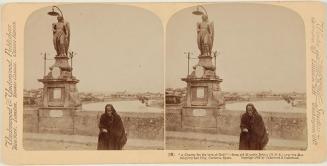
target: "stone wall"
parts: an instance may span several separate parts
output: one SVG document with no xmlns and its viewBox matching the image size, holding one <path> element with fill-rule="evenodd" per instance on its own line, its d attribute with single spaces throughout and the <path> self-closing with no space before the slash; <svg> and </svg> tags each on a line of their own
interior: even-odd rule
<svg viewBox="0 0 327 166">
<path fill-rule="evenodd" d="M 157 113 L 127 113 L 123 112 L 119 113 L 122 119 L 124 126 L 129 138 L 147 139 L 164 140 L 164 131 L 163 122 L 164 124 L 163 114 Z M 77 111 L 73 116 L 73 133 L 69 134 L 88 135 L 92 135 L 96 136 L 99 132 L 98 125 L 99 119 L 103 111 L 99 112 L 93 111 Z M 42 127 L 46 126 L 51 129 L 51 121 L 48 123 L 44 123 L 38 119 L 41 113 L 39 113 L 37 108 L 24 108 L 24 119 L 23 123 L 24 128 L 24 132 L 53 132 L 61 134 L 67 134 L 64 129 L 62 131 L 59 126 L 54 130 L 43 130 Z M 52 119 L 56 121 L 58 120 Z"/>
<path fill-rule="evenodd" d="M 39 127 L 38 123 L 39 121 L 37 108 L 35 107 L 27 107 L 29 108 L 24 108 L 23 119 L 23 131 L 32 132 L 37 132 L 39 131 Z"/>
<path fill-rule="evenodd" d="M 307 140 L 307 128 L 306 115 L 303 113 L 288 113 L 260 112 L 271 137 L 274 138 L 290 139 L 303 140 Z M 163 114 L 153 113 L 120 113 L 127 133 L 129 138 L 151 139 L 162 140 L 164 139 L 164 124 Z M 80 111 L 75 114 L 73 120 L 73 133 L 81 135 L 98 135 L 98 124 L 99 118 L 102 112 L 91 111 Z M 243 112 L 235 111 L 226 111 L 219 111 L 218 113 L 216 122 L 217 126 L 215 133 L 231 135 L 239 135 L 240 131 L 239 124 L 240 126 L 240 117 Z M 166 129 L 172 131 L 183 131 L 182 126 L 181 105 L 166 105 Z M 24 108 L 24 132 L 50 132 L 52 131 L 40 130 L 39 122 L 39 114 L 37 108 Z M 54 131 L 63 134 L 60 130 Z M 47 123 L 42 123 L 43 125 L 47 125 Z"/>
<path fill-rule="evenodd" d="M 280 112 L 276 113 L 272 112 L 260 112 L 260 113 L 264 120 L 267 129 L 269 133 L 271 138 L 291 139 L 300 140 L 307 140 L 307 126 L 306 117 L 305 113 L 284 113 Z M 222 110 L 218 112 L 216 122 L 216 129 L 215 133 L 230 135 L 239 135 L 240 131 L 240 119 L 243 112 L 238 111 L 234 111 Z M 181 115 L 181 111 L 182 109 L 181 105 L 166 105 L 166 129 L 172 131 L 193 130 L 188 128 L 182 128 L 182 123 L 183 119 Z"/>
</svg>

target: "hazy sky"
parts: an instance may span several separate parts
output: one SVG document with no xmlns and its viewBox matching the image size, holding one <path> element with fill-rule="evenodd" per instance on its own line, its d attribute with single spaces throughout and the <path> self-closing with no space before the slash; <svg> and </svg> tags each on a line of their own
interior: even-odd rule
<svg viewBox="0 0 327 166">
<path fill-rule="evenodd" d="M 143 9 L 134 7 L 105 4 L 75 4 L 58 6 L 62 9 L 66 21 L 70 21 L 71 34 L 70 50 L 77 52 L 74 61 L 74 75 L 81 81 L 77 84 L 79 91 L 121 91 L 126 90 L 134 92 L 150 91 L 155 92 L 162 92 L 164 87 L 164 60 L 163 27 L 156 15 Z M 209 20 L 215 23 L 215 32 L 214 49 L 221 52 L 217 59 L 217 73 L 223 80 L 221 87 L 224 91 L 258 91 L 262 90 L 285 91 L 305 91 L 305 49 L 304 28 L 301 18 L 295 13 L 285 8 L 268 5 L 234 4 L 225 4 L 205 5 L 209 15 Z M 199 53 L 196 41 L 196 22 L 201 21 L 201 17 L 190 14 L 195 8 L 187 8 L 176 13 L 169 21 L 167 26 L 166 87 L 185 87 L 186 83 L 180 80 L 187 75 L 187 59 L 184 52 L 191 51 L 196 58 Z M 43 77 L 43 56 L 39 53 L 47 51 L 51 59 L 56 54 L 53 47 L 51 25 L 56 21 L 56 17 L 52 17 L 46 14 L 52 7 L 47 7 L 34 12 L 26 23 L 25 32 L 25 88 L 39 88 L 44 86 L 36 80 Z M 47 72 L 53 61 L 48 61 Z M 190 68 L 198 61 L 192 60 Z"/>
<path fill-rule="evenodd" d="M 164 86 L 163 41 L 163 27 L 158 17 L 154 14 L 143 9 L 129 6 L 121 6 L 106 4 L 75 4 L 73 5 L 63 5 L 59 6 L 63 13 L 65 20 L 70 23 L 71 35 L 70 50 L 78 53 L 73 59 L 74 75 L 81 81 L 77 85 L 79 91 L 121 91 L 126 90 L 134 92 L 163 92 Z M 47 12 L 51 10 L 51 6 L 39 10 L 30 15 L 25 28 L 25 88 L 40 88 L 44 85 L 36 80 L 43 77 L 43 56 L 39 54 L 46 51 L 50 54 L 49 58 L 53 58 L 55 54 L 52 41 L 52 23 L 57 22 L 56 17 L 48 16 Z M 54 61 L 48 61 L 47 72 Z"/>
<path fill-rule="evenodd" d="M 215 29 L 214 50 L 218 50 L 222 53 L 217 57 L 217 73 L 223 80 L 221 87 L 223 91 L 252 91 L 271 90 L 280 92 L 293 91 L 305 92 L 306 85 L 305 80 L 305 50 L 304 27 L 302 20 L 297 14 L 285 8 L 268 5 L 236 4 L 205 5 L 209 16 L 209 20 L 214 22 Z M 193 57 L 197 57 L 199 53 L 196 41 L 196 22 L 201 21 L 201 17 L 191 14 L 195 7 L 185 9 L 175 14 L 168 23 L 167 28 L 167 51 L 166 60 L 167 64 L 166 73 L 166 87 L 185 87 L 187 84 L 179 79 L 187 75 L 187 56 L 183 53 L 188 51 L 193 52 Z M 190 68 L 197 63 L 197 60 L 192 60 Z"/>
</svg>

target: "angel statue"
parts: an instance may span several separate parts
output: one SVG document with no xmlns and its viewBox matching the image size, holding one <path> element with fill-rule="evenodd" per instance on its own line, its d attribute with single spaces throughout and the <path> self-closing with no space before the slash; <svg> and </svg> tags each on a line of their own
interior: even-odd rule
<svg viewBox="0 0 327 166">
<path fill-rule="evenodd" d="M 70 32 L 69 23 L 64 21 L 64 19 L 62 15 L 58 15 L 57 18 L 58 22 L 52 24 L 53 36 L 53 41 L 54 47 L 57 53 L 57 56 L 67 56 L 70 40 Z"/>
<path fill-rule="evenodd" d="M 197 23 L 197 38 L 198 48 L 200 49 L 201 55 L 202 56 L 209 56 L 211 55 L 214 38 L 214 26 L 213 22 L 209 22 L 208 17 L 208 15 L 204 14 L 202 16 L 202 22 Z"/>
</svg>

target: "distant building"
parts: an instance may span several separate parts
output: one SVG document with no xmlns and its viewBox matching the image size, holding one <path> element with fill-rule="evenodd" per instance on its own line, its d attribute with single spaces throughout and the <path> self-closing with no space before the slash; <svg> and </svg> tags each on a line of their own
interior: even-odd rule
<svg viewBox="0 0 327 166">
<path fill-rule="evenodd" d="M 178 104 L 182 103 L 182 96 L 180 95 L 176 95 L 173 93 L 166 92 L 166 96 L 165 101 L 166 104 Z"/>
<path fill-rule="evenodd" d="M 42 90 L 44 89 L 40 88 L 39 89 L 35 89 L 29 90 L 24 89 L 23 100 L 23 104 L 26 105 L 39 105 L 41 101 L 42 95 Z"/>
</svg>

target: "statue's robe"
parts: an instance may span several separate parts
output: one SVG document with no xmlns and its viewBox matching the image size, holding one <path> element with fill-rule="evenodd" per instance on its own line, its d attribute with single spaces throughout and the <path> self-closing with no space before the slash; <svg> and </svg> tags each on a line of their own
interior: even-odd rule
<svg viewBox="0 0 327 166">
<path fill-rule="evenodd" d="M 214 37 L 214 30 L 213 26 L 214 26 L 212 22 L 211 23 L 207 22 L 202 22 L 197 24 L 197 28 L 198 34 L 197 39 L 198 47 L 200 50 L 201 51 L 201 55 L 206 55 L 204 54 L 210 55 L 212 50 L 213 43 Z"/>
<path fill-rule="evenodd" d="M 53 37 L 53 41 L 54 47 L 57 53 L 57 56 L 62 56 L 66 55 L 67 57 L 69 47 L 70 37 L 70 32 L 69 23 L 67 22 L 57 22 L 59 23 L 54 23 L 53 26 L 54 32 Z"/>
</svg>

